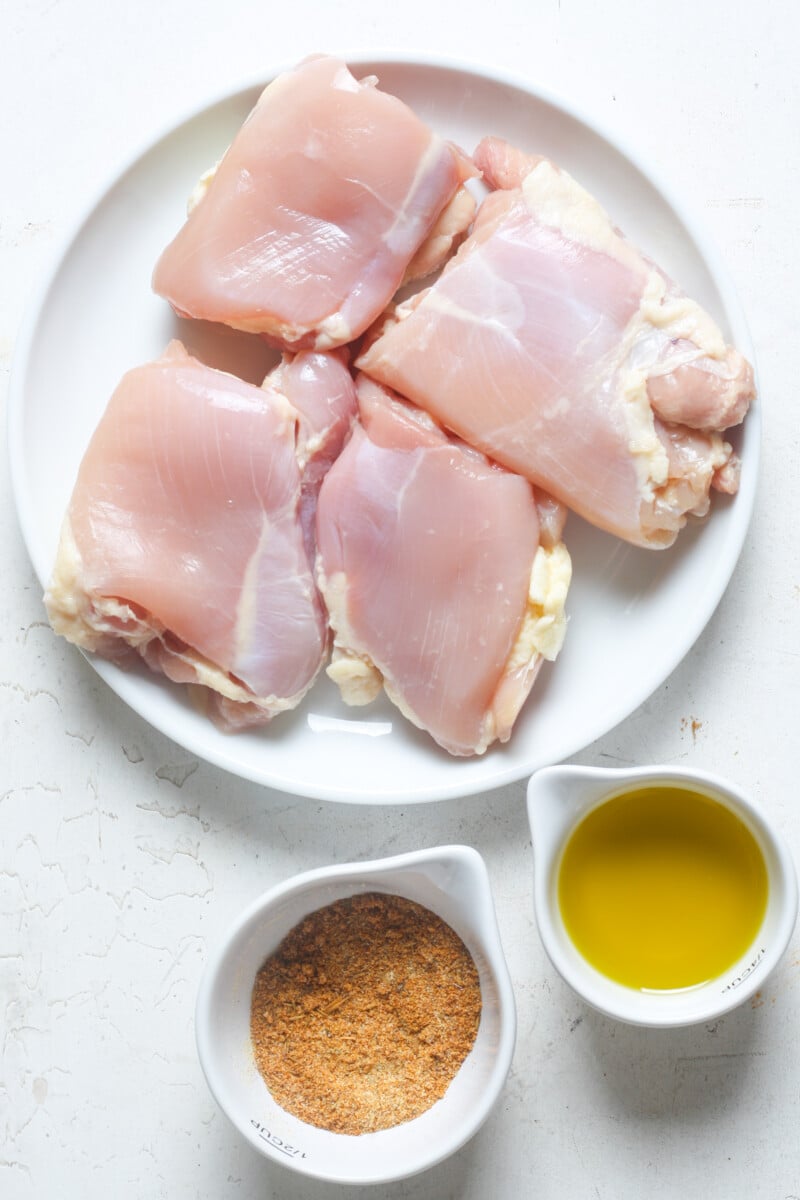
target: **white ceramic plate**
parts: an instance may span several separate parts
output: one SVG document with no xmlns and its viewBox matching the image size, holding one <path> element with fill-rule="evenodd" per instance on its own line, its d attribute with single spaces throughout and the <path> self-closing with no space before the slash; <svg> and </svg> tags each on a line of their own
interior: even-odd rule
<svg viewBox="0 0 800 1200">
<path fill-rule="evenodd" d="M 153 725 L 196 755 L 241 776 L 289 792 L 330 800 L 383 803 L 439 799 L 494 788 L 572 755 L 615 726 L 649 696 L 677 665 L 707 623 L 730 579 L 744 540 L 753 504 L 760 435 L 757 407 L 734 438 L 743 460 L 742 487 L 733 501 L 716 497 L 711 520 L 684 533 L 670 552 L 636 550 L 570 517 L 565 536 L 574 564 L 568 637 L 559 661 L 543 670 L 509 743 L 473 760 L 454 760 L 382 700 L 364 710 L 347 710 L 326 678 L 320 680 L 301 707 L 260 731 L 224 736 L 193 711 L 183 690 L 144 670 L 127 673 L 96 659 L 93 666 L 121 698 Z M 80 459 L 108 399 L 124 370 L 157 356 L 175 334 L 209 361 L 259 382 L 270 359 L 258 340 L 177 319 L 149 287 L 155 258 L 183 221 L 186 198 L 202 172 L 218 159 L 258 96 L 260 85 L 210 103 L 151 144 L 104 191 L 72 234 L 38 297 L 19 340 L 10 396 L 9 435 L 14 490 L 23 533 L 38 576 L 44 584 L 54 560 L 61 518 L 68 502 Z M 731 340 L 752 360 L 752 348 L 739 304 L 712 245 L 638 158 L 574 110 L 528 84 L 460 64 L 394 58 L 366 61 L 355 56 L 356 74 L 376 73 L 383 88 L 400 96 L 441 133 L 471 151 L 483 135 L 493 133 L 554 158 L 600 199 L 620 228 L 715 316 Z"/>
</svg>

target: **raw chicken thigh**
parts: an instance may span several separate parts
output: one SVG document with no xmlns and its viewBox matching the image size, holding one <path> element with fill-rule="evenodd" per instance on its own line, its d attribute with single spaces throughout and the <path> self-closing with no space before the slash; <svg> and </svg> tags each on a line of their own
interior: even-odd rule
<svg viewBox="0 0 800 1200">
<path fill-rule="evenodd" d="M 435 269 L 472 219 L 475 203 L 461 184 L 476 171 L 463 155 L 440 139 L 400 100 L 377 89 L 374 76 L 357 82 L 342 60 L 324 56 L 309 59 L 269 84 L 217 168 L 207 174 L 186 222 L 155 267 L 153 286 L 181 315 L 203 318 L 264 335 L 284 347 L 329 349 L 358 337 L 385 307 L 409 271 L 412 278 Z"/>
<path fill-rule="evenodd" d="M 174 341 L 160 360 L 128 371 L 114 393 L 83 458 L 63 528 L 55 568 L 45 599 L 53 629 L 81 647 L 119 661 L 137 652 L 151 667 L 176 681 L 205 685 L 210 715 L 225 729 L 265 721 L 300 702 L 322 666 L 328 644 L 327 616 L 313 578 L 300 507 L 312 504 L 320 480 L 311 478 L 303 500 L 303 467 L 333 460 L 356 412 L 354 388 L 346 367 L 333 355 L 298 355 L 260 389 L 200 363 Z"/>
<path fill-rule="evenodd" d="M 565 173 L 546 160 L 528 157 L 497 139 L 485 139 L 473 156 L 490 187 L 499 187 L 482 203 L 472 233 L 432 287 L 401 305 L 356 363 L 363 371 L 414 401 L 469 443 L 546 490 L 594 524 L 639 546 L 670 546 L 689 516 L 702 517 L 708 512 L 710 488 L 731 493 L 737 490 L 739 462 L 721 433 L 742 420 L 754 395 L 753 372 L 742 356 L 727 344 L 713 320 L 620 235 L 596 201 Z"/>
<path fill-rule="evenodd" d="M 570 558 L 560 539 L 564 510 L 545 496 L 539 497 L 524 479 L 488 462 L 483 455 L 449 438 L 431 419 L 362 376 L 356 381 L 361 421 L 322 485 L 317 515 L 318 575 L 334 632 L 334 652 L 328 671 L 348 704 L 367 704 L 383 688 L 403 713 L 453 755 L 481 754 L 495 740 L 506 741 L 544 658 L 555 659 L 565 634 L 564 606 L 571 573 Z"/>
<path fill-rule="evenodd" d="M 294 355 L 285 353 L 281 364 L 264 380 L 264 387 L 281 392 L 296 411 L 298 419 L 296 455 L 301 472 L 300 514 L 309 562 L 314 563 L 316 552 L 315 524 L 317 499 L 324 476 L 341 451 L 357 413 L 355 388 L 342 351 L 328 353 L 305 351 Z"/>
</svg>

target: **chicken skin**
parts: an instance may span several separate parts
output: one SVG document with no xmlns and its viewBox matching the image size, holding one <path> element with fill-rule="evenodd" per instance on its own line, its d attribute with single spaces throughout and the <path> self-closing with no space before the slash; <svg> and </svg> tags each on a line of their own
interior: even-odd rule
<svg viewBox="0 0 800 1200">
<path fill-rule="evenodd" d="M 356 364 L 369 376 L 403 394 L 467 442 L 544 489 L 592 523 L 636 545 L 652 548 L 670 546 L 688 519 L 707 515 L 711 489 L 732 493 L 738 488 L 739 462 L 723 432 L 742 421 L 754 396 L 753 370 L 740 353 L 728 345 L 712 318 L 621 236 L 597 202 L 563 171 L 491 137 L 480 144 L 474 157 L 492 191 L 481 206 L 472 233 L 430 288 L 397 307 L 378 336 L 373 336 Z"/>
<path fill-rule="evenodd" d="M 323 482 L 317 511 L 318 577 L 334 632 L 333 658 L 328 671 L 348 704 L 368 704 L 382 689 L 407 717 L 453 755 L 482 754 L 494 740 L 506 741 L 544 660 L 557 657 L 566 627 L 564 608 L 571 572 L 570 558 L 560 538 L 564 512 L 547 497 L 538 495 L 527 481 L 487 461 L 483 455 L 448 436 L 426 415 L 362 376 L 357 381 L 360 420 L 350 440 Z"/>
<path fill-rule="evenodd" d="M 303 505 L 315 501 L 319 480 L 313 476 L 304 497 L 304 474 L 309 464 L 332 461 L 349 429 L 355 409 L 355 394 L 348 370 L 334 355 L 309 355 L 285 364 L 261 389 L 203 364 L 174 341 L 159 360 L 130 370 L 117 387 L 84 455 L 63 527 L 55 566 L 45 599 L 52 627 L 80 647 L 121 662 L 137 654 L 152 668 L 177 682 L 203 685 L 200 695 L 209 714 L 226 730 L 263 722 L 299 703 L 320 671 L 328 649 L 327 615 L 312 574 L 314 548 L 303 522 Z M 334 400 L 327 406 L 320 401 L 320 389 Z"/>
<path fill-rule="evenodd" d="M 267 87 L 217 167 L 206 174 L 183 227 L 158 259 L 152 285 L 180 315 L 202 318 L 263 335 L 276 345 L 291 349 L 330 349 L 354 340 L 377 318 L 404 279 L 433 271 L 472 219 L 474 204 L 461 185 L 475 170 L 467 158 L 436 135 L 399 99 L 379 90 L 373 76 L 357 81 L 341 60 L 320 55 L 279 76 Z"/>
</svg>

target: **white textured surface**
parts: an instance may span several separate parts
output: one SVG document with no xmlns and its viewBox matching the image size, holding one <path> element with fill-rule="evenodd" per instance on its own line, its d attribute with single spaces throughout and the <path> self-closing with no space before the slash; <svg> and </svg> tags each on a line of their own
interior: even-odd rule
<svg viewBox="0 0 800 1200">
<path fill-rule="evenodd" d="M 213 1104 L 196 1064 L 191 1011 L 206 950 L 248 900 L 298 869 L 460 840 L 478 848 L 487 860 L 519 1012 L 518 1045 L 509 1082 L 489 1123 L 461 1153 L 432 1172 L 371 1194 L 424 1200 L 589 1197 L 760 1196 L 788 1200 L 800 1196 L 800 947 L 798 936 L 762 995 L 713 1026 L 659 1034 L 612 1024 L 575 1000 L 545 961 L 532 921 L 530 851 L 521 784 L 484 796 L 401 810 L 329 806 L 269 793 L 195 761 L 131 714 L 71 648 L 52 637 L 17 529 L 3 463 L 0 691 L 4 756 L 0 794 L 0 1190 L 3 1197 L 239 1197 L 334 1198 L 342 1190 L 301 1180 L 265 1162 L 240 1141 Z M 61 234 L 100 182 L 163 124 L 164 111 L 179 112 L 256 76 L 265 66 L 318 50 L 426 48 L 518 71 L 574 100 L 644 151 L 711 228 L 743 298 L 757 352 L 765 417 L 762 482 L 755 518 L 734 580 L 704 636 L 664 686 L 623 725 L 577 758 L 591 763 L 677 762 L 727 773 L 767 806 L 800 857 L 796 756 L 800 691 L 800 557 L 796 525 L 800 494 L 794 373 L 800 252 L 796 213 L 800 168 L 796 146 L 798 13 L 792 4 L 735 3 L 594 6 L 586 0 L 498 1 L 489 8 L 464 1 L 380 6 L 210 4 L 177 0 L 161 5 L 30 0 L 4 7 L 0 20 L 3 187 L 0 216 L 0 356 L 6 377 L 20 314 Z"/>
</svg>

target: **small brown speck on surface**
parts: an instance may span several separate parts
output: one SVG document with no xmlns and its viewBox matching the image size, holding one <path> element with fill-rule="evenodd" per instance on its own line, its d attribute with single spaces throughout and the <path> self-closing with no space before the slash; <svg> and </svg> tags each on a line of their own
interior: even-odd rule
<svg viewBox="0 0 800 1200">
<path fill-rule="evenodd" d="M 474 1043 L 480 1018 L 481 998 L 477 968 L 460 938 L 445 922 L 426 908 L 398 896 L 370 892 L 344 899 L 308 915 L 293 929 L 256 975 L 251 1002 L 251 1035 L 255 1062 L 277 1104 L 305 1122 L 337 1133 L 358 1134 L 384 1129 L 418 1116 L 442 1097 Z"/>
<path fill-rule="evenodd" d="M 703 726 L 703 722 L 697 718 L 693 717 L 682 717 L 680 723 L 681 731 L 690 730 L 694 742 Z"/>
</svg>

